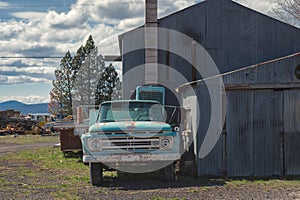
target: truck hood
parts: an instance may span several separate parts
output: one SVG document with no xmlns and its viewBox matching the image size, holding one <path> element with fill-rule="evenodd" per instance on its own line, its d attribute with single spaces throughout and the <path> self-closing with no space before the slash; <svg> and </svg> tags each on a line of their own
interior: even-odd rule
<svg viewBox="0 0 300 200">
<path fill-rule="evenodd" d="M 131 121 L 127 122 L 113 122 L 99 123 L 95 124 L 89 128 L 89 132 L 104 132 L 123 131 L 168 131 L 172 131 L 172 129 L 170 125 L 166 123 L 162 122 L 156 122 L 138 121 Z"/>
</svg>

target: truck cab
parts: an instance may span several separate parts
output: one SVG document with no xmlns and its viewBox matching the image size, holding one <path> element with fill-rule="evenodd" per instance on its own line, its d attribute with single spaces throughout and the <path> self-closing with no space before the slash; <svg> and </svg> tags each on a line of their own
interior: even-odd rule
<svg viewBox="0 0 300 200">
<path fill-rule="evenodd" d="M 180 139 L 178 131 L 169 124 L 165 122 L 165 118 L 164 109 L 160 102 L 151 100 L 121 100 L 119 101 L 109 101 L 101 104 L 98 116 L 96 123 L 89 127 L 89 131 L 81 136 L 83 148 L 83 163 L 89 163 L 91 183 L 98 186 L 102 181 L 102 172 L 104 167 L 112 168 L 120 171 L 132 173 L 143 173 L 158 170 L 162 170 L 165 180 L 175 180 L 174 161 L 180 159 L 179 146 L 180 148 Z"/>
</svg>

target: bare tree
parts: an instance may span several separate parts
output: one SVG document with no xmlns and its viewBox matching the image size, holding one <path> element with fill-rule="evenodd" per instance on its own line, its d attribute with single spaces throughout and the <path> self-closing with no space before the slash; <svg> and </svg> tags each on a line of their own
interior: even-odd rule
<svg viewBox="0 0 300 200">
<path fill-rule="evenodd" d="M 289 23 L 291 23 L 295 25 L 300 25 L 300 0 L 276 0 L 274 1 L 278 4 L 277 5 L 276 7 L 272 9 L 272 13 L 274 14 L 281 19 Z"/>
</svg>

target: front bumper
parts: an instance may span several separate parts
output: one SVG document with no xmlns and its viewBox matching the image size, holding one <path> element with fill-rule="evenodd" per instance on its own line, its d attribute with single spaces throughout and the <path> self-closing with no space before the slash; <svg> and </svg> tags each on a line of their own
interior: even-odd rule
<svg viewBox="0 0 300 200">
<path fill-rule="evenodd" d="M 181 155 L 178 153 L 158 154 L 144 154 L 134 153 L 132 154 L 126 154 L 106 155 L 83 155 L 83 162 L 86 163 L 129 163 L 148 162 L 152 162 L 163 161 L 161 162 L 170 161 L 175 161 L 179 159 L 180 159 Z"/>
</svg>

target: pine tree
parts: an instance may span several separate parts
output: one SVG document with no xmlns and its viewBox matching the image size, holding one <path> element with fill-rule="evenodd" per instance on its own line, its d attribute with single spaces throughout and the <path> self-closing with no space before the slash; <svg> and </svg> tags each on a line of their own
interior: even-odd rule
<svg viewBox="0 0 300 200">
<path fill-rule="evenodd" d="M 114 97 L 118 99 L 120 98 L 120 83 L 119 77 L 117 72 L 112 64 L 111 64 L 107 67 L 106 67 L 104 71 L 101 75 L 99 81 L 97 85 L 96 97 L 95 101 L 96 105 L 98 105 L 103 102 L 112 100 L 112 97 Z M 118 87 L 119 90 L 116 90 L 116 86 L 118 86 L 119 88 Z M 114 92 L 114 96 L 113 94 Z"/>
<path fill-rule="evenodd" d="M 65 55 L 60 64 L 59 69 L 55 70 L 55 74 L 56 80 L 52 82 L 54 87 L 52 90 L 50 94 L 51 101 L 50 102 L 49 107 L 49 111 L 54 114 L 66 115 L 70 115 L 73 113 L 72 110 L 72 96 L 73 82 L 74 72 L 72 68 L 72 57 L 69 51 L 65 54 Z"/>
<path fill-rule="evenodd" d="M 95 105 L 95 92 L 97 83 L 100 75 L 103 70 L 104 70 L 105 64 L 103 56 L 98 54 L 98 49 L 95 45 L 92 36 L 90 36 L 87 41 L 85 46 L 83 47 L 82 48 L 84 52 L 84 59 L 82 59 L 82 60 L 80 68 L 76 73 L 75 78 L 76 76 L 74 91 L 74 97 L 76 100 L 76 107 L 80 105 L 89 105 L 87 106 Z M 82 52 L 82 50 L 79 51 Z"/>
</svg>

